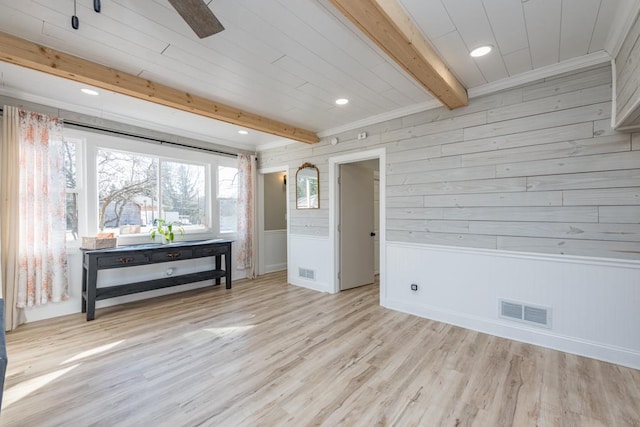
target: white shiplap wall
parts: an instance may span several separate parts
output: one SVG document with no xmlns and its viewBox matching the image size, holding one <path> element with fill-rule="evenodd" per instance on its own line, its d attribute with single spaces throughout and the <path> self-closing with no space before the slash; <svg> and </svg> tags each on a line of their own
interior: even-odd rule
<svg viewBox="0 0 640 427">
<path fill-rule="evenodd" d="M 633 25 L 627 35 L 615 59 L 616 69 L 616 102 L 615 106 L 616 112 L 616 126 L 625 129 L 629 128 L 640 129 L 640 61 L 637 59 L 640 58 L 640 11 L 636 16 Z"/>
<path fill-rule="evenodd" d="M 328 159 L 333 156 L 366 149 L 385 147 L 387 151 L 386 225 L 388 241 L 541 253 L 632 259 L 640 260 L 640 148 L 637 134 L 615 132 L 611 127 L 611 68 L 604 66 L 558 76 L 499 93 L 471 100 L 467 107 L 451 111 L 440 108 L 337 135 L 341 143 L 333 147 L 327 140 L 312 146 L 297 144 L 261 152 L 260 167 L 313 162 L 320 168 L 321 197 L 319 210 L 305 211 L 290 210 L 291 234 L 328 236 Z M 363 131 L 368 133 L 366 140 L 356 140 L 356 134 Z"/>
<path fill-rule="evenodd" d="M 289 283 L 326 292 L 335 292 L 333 254 L 328 226 L 328 160 L 383 147 L 386 152 L 385 178 L 386 242 L 381 251 L 380 304 L 385 307 L 495 335 L 634 367 L 640 368 L 640 338 L 635 327 L 640 320 L 637 308 L 640 287 L 640 133 L 617 133 L 611 129 L 611 68 L 604 66 L 558 76 L 470 101 L 470 106 L 452 111 L 436 109 L 337 135 L 341 142 L 336 147 L 325 141 L 313 146 L 297 144 L 260 153 L 261 166 L 296 165 L 308 161 L 318 164 L 321 174 L 321 210 L 299 212 L 291 205 Z M 552 325 L 547 330 L 499 318 L 499 299 L 521 302 L 552 309 Z M 314 281 L 298 278 L 298 267 L 314 269 L 318 274 Z M 356 140 L 358 132 L 368 132 L 366 140 Z M 411 292 L 411 283 L 419 284 L 419 292 Z"/>
</svg>

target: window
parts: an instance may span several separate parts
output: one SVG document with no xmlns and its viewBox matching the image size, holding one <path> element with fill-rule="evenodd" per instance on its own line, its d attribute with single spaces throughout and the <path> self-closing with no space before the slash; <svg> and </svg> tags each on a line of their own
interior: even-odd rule
<svg viewBox="0 0 640 427">
<path fill-rule="evenodd" d="M 79 141 L 65 138 L 64 143 L 64 165 L 66 184 L 66 229 L 67 241 L 76 241 L 79 239 L 78 234 L 78 223 L 79 215 L 78 204 L 79 192 L 77 164 Z"/>
<path fill-rule="evenodd" d="M 205 226 L 205 171 L 204 166 L 165 161 L 161 161 L 161 173 L 162 191 L 162 217 L 170 221 L 179 221 L 185 229 Z"/>
<path fill-rule="evenodd" d="M 150 241 L 148 232 L 157 218 L 180 222 L 186 234 L 185 238 L 193 240 L 211 238 L 217 234 L 234 232 L 236 228 L 235 204 L 236 196 L 236 176 L 235 159 L 229 159 L 199 151 L 149 143 L 133 139 L 100 134 L 73 129 L 65 129 L 65 166 L 67 181 L 67 236 L 70 241 L 76 240 L 76 244 L 71 246 L 78 246 L 80 236 L 94 236 L 98 233 L 113 233 L 118 236 L 120 245 L 145 243 Z"/>
<path fill-rule="evenodd" d="M 220 233 L 232 233 L 237 231 L 237 181 L 238 169 L 233 167 L 219 166 L 218 169 L 218 192 L 217 190 L 218 201 L 219 229 Z"/>
<path fill-rule="evenodd" d="M 182 223 L 185 231 L 206 228 L 205 166 L 169 160 L 149 155 L 106 149 L 98 149 L 96 154 L 98 195 L 98 227 L 101 232 L 112 232 L 116 235 L 147 233 L 157 217 Z"/>
</svg>

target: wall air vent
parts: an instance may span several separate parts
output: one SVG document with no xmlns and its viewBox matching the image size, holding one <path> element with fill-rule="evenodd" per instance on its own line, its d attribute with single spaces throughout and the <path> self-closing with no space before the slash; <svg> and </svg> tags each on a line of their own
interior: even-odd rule
<svg viewBox="0 0 640 427">
<path fill-rule="evenodd" d="M 501 301 L 501 316 L 514 319 L 522 320 L 522 305 L 505 301 Z"/>
<path fill-rule="evenodd" d="M 299 267 L 299 277 L 311 280 L 315 280 L 315 270 L 308 269 Z"/>
<path fill-rule="evenodd" d="M 541 325 L 547 327 L 548 327 L 548 310 L 543 308 L 524 306 L 524 315 L 523 320 Z"/>
<path fill-rule="evenodd" d="M 538 306 L 522 303 L 504 300 L 499 300 L 500 307 L 499 308 L 499 316 L 505 319 L 516 321 L 540 327 L 551 328 L 551 308 Z"/>
</svg>

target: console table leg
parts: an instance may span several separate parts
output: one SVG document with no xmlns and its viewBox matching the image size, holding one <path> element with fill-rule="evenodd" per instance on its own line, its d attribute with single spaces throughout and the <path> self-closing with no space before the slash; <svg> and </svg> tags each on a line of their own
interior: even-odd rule
<svg viewBox="0 0 640 427">
<path fill-rule="evenodd" d="M 89 262 L 96 265 L 90 265 L 88 269 L 86 288 L 86 321 L 94 320 L 95 316 L 96 293 L 97 283 L 97 262 L 94 258 Z"/>
<path fill-rule="evenodd" d="M 228 250 L 225 255 L 225 274 L 226 272 L 225 279 L 226 289 L 231 289 L 232 287 L 231 274 L 232 273 L 231 266 L 231 258 L 232 254 L 231 245 L 229 242 Z"/>
<path fill-rule="evenodd" d="M 86 265 L 83 260 L 82 281 L 81 303 L 81 311 L 82 313 L 86 313 L 87 307 L 86 295 L 87 287 L 87 275 L 88 273 Z"/>
<path fill-rule="evenodd" d="M 216 270 L 220 270 L 221 268 L 221 255 L 217 255 L 216 257 L 215 255 L 215 268 Z M 216 286 L 220 285 L 221 283 L 221 277 L 220 279 L 219 277 L 215 279 L 215 282 Z M 226 254 L 225 256 L 225 260 L 227 258 Z"/>
</svg>

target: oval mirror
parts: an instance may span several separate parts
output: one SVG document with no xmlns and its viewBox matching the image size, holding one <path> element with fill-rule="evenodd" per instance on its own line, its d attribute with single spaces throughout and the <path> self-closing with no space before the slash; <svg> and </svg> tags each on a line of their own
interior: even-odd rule
<svg viewBox="0 0 640 427">
<path fill-rule="evenodd" d="M 296 176 L 296 209 L 315 209 L 319 208 L 319 171 L 317 167 L 310 163 L 305 163 L 299 167 Z"/>
</svg>

